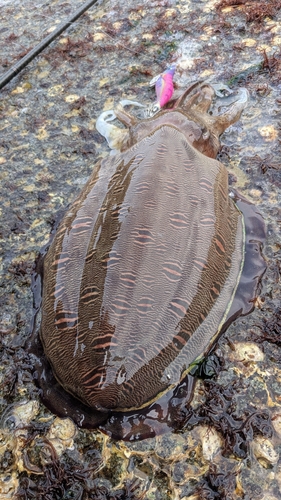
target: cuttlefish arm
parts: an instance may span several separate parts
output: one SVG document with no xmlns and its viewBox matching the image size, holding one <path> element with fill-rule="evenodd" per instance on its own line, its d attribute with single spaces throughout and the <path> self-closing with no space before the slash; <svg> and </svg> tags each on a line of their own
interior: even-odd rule
<svg viewBox="0 0 281 500">
<path fill-rule="evenodd" d="M 221 103 L 220 109 L 223 109 L 223 112 L 211 117 L 213 119 L 213 123 L 214 131 L 217 136 L 221 135 L 228 127 L 234 123 L 239 119 L 242 112 L 246 106 L 249 99 L 249 94 L 246 88 L 240 88 L 237 92 L 230 95 L 221 99 Z"/>
<path fill-rule="evenodd" d="M 119 150 L 124 142 L 128 136 L 128 129 L 122 129 L 110 123 L 112 121 L 116 119 L 120 121 L 124 125 L 129 128 L 137 124 L 138 119 L 127 112 L 126 113 L 125 106 L 144 107 L 142 108 L 146 107 L 140 103 L 136 101 L 131 101 L 126 99 L 120 101 L 115 110 L 108 110 L 101 113 L 97 119 L 96 124 L 96 128 L 101 135 L 105 137 L 110 148 L 114 150 L 116 149 Z"/>
</svg>

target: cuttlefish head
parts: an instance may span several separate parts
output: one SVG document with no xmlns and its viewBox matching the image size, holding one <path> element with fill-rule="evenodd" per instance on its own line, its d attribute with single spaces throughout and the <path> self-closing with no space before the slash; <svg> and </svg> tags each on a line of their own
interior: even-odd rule
<svg viewBox="0 0 281 500">
<path fill-rule="evenodd" d="M 105 136 L 110 147 L 117 150 L 124 151 L 152 133 L 156 129 L 167 125 L 179 129 L 193 146 L 208 157 L 216 157 L 220 147 L 219 137 L 227 128 L 238 120 L 248 101 L 248 91 L 243 88 L 236 92 L 229 91 L 229 95 L 221 98 L 216 114 L 210 111 L 216 96 L 216 89 L 208 83 L 196 82 L 189 87 L 176 99 L 169 101 L 164 108 L 159 108 L 159 112 L 153 112 L 153 116 L 146 110 L 145 118 L 139 119 L 127 112 L 124 106 L 143 106 L 137 102 L 127 101 L 122 101 L 113 112 L 113 110 L 102 113 L 98 119 L 96 125 L 99 132 Z M 122 129 L 110 123 L 115 118 L 128 128 Z"/>
</svg>

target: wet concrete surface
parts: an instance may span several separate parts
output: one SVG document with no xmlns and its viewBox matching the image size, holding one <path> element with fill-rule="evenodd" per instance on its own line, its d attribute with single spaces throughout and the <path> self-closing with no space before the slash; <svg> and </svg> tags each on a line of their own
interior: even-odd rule
<svg viewBox="0 0 281 500">
<path fill-rule="evenodd" d="M 1 269 L 0 297 L 1 343 L 0 384 L 1 389 L 0 498 L 84 498 L 127 498 L 162 499 L 233 498 L 274 500 L 281 497 L 280 438 L 281 434 L 280 273 L 281 176 L 280 171 L 280 145 L 281 3 L 276 1 L 254 2 L 172 1 L 129 2 L 103 1 L 94 6 L 2 90 L 0 107 Z M 175 83 L 178 91 L 199 78 L 211 82 L 246 87 L 250 94 L 249 103 L 240 120 L 223 135 L 220 158 L 229 170 L 231 185 L 258 206 L 266 222 L 268 235 L 264 253 L 268 265 L 255 311 L 250 315 L 236 321 L 219 341 L 215 353 L 221 361 L 218 376 L 209 382 L 198 381 L 192 408 L 195 412 L 183 431 L 131 444 L 111 440 L 100 432 L 76 429 L 71 422 L 58 419 L 41 404 L 24 348 L 25 341 L 29 337 L 33 312 L 31 277 L 36 257 L 48 240 L 52 225 L 61 210 L 74 200 L 90 174 L 96 160 L 108 154 L 107 144 L 95 129 L 95 120 L 103 110 L 112 108 L 123 98 L 137 100 L 147 105 L 155 100 L 154 89 L 149 87 L 150 80 L 173 62 L 177 64 Z M 78 7 L 76 2 L 49 1 L 36 6 L 28 1 L 1 6 L 0 46 L 2 74 L 60 22 Z"/>
</svg>

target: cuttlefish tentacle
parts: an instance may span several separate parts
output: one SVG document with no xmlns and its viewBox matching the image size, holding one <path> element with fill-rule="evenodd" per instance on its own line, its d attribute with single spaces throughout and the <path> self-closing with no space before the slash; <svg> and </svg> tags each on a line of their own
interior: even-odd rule
<svg viewBox="0 0 281 500">
<path fill-rule="evenodd" d="M 200 87 L 198 86 L 202 85 L 202 81 L 197 81 L 189 86 L 175 101 L 171 101 L 172 104 L 173 102 L 173 109 L 176 109 L 182 107 L 184 102 L 189 94 L 197 87 Z"/>
<path fill-rule="evenodd" d="M 221 105 L 227 108 L 223 113 L 214 115 L 209 114 L 208 111 L 211 105 L 216 92 L 212 86 L 208 84 L 202 84 L 202 82 L 197 82 L 189 87 L 178 99 L 174 104 L 173 108 L 182 107 L 191 114 L 197 117 L 197 120 L 201 118 L 205 122 L 215 135 L 219 136 L 232 124 L 238 120 L 247 103 L 249 95 L 247 90 L 244 88 L 239 89 L 239 92 L 226 97 L 221 98 Z M 190 97 L 186 103 L 184 103 L 187 96 L 200 84 L 200 90 Z"/>
<path fill-rule="evenodd" d="M 192 108 L 192 109 L 196 114 L 200 114 L 207 113 L 212 103 L 213 99 L 215 95 L 215 91 L 214 90 L 210 85 L 206 84 L 201 87 L 199 92 L 198 92 L 188 100 L 188 101 L 184 107 Z"/>
<path fill-rule="evenodd" d="M 127 106 L 141 107 L 145 108 L 146 107 L 142 104 L 136 101 L 131 101 L 126 99 L 120 101 L 115 110 L 116 118 L 123 124 L 128 127 L 128 128 L 136 125 L 139 121 L 136 117 L 132 115 L 127 111 L 124 109 L 126 105 Z"/>
<path fill-rule="evenodd" d="M 125 106 L 146 107 L 140 103 L 135 101 L 125 100 L 120 101 L 115 110 L 108 110 L 103 112 L 98 118 L 96 122 L 96 128 L 100 134 L 106 138 L 108 144 L 111 149 L 120 149 L 121 145 L 125 142 L 128 135 L 127 129 L 123 129 L 112 124 L 108 123 L 116 119 L 117 119 L 124 125 L 129 128 L 137 124 L 139 120 L 124 109 Z"/>
<path fill-rule="evenodd" d="M 108 144 L 111 149 L 119 149 L 119 145 L 123 143 L 124 140 L 127 133 L 127 129 L 122 129 L 108 122 L 115 120 L 117 116 L 113 110 L 107 110 L 100 114 L 96 122 L 96 128 L 101 135 L 104 136 Z"/>
<path fill-rule="evenodd" d="M 234 123 L 239 119 L 242 112 L 246 106 L 249 98 L 249 94 L 246 88 L 241 88 L 236 95 L 232 94 L 232 95 L 224 99 L 224 106 L 227 106 L 227 110 L 221 114 L 217 115 L 213 117 L 209 117 L 213 120 L 214 133 L 218 136 L 222 134 L 230 125 Z"/>
</svg>

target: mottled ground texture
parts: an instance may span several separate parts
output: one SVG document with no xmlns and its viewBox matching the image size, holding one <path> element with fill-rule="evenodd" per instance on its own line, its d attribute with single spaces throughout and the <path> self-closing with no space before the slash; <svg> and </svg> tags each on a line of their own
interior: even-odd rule
<svg viewBox="0 0 281 500">
<path fill-rule="evenodd" d="M 105 0 L 96 4 L 1 91 L 0 116 L 1 242 L 0 323 L 1 360 L 0 365 L 0 499 L 162 499 L 217 499 L 272 500 L 281 498 L 281 350 L 280 268 L 281 178 L 280 164 L 281 54 L 281 2 L 277 0 L 256 1 L 170 0 L 163 1 Z M 230 183 L 259 207 L 267 223 L 268 237 L 264 252 L 268 265 L 255 313 L 234 323 L 219 342 L 215 352 L 218 375 L 209 381 L 198 381 L 194 402 L 186 416 L 186 428 L 181 432 L 133 444 L 114 442 L 99 432 L 76 429 L 72 422 L 58 419 L 42 406 L 31 375 L 30 362 L 23 347 L 29 335 L 33 309 L 31 279 L 35 259 L 41 247 L 47 243 L 52 225 L 59 211 L 75 198 L 86 181 L 97 158 L 107 154 L 107 144 L 95 130 L 95 120 L 102 110 L 110 109 L 122 98 L 130 98 L 148 104 L 154 100 L 154 90 L 148 86 L 150 80 L 172 62 L 177 63 L 176 86 L 179 90 L 198 78 L 247 88 L 250 94 L 249 104 L 240 121 L 224 134 L 220 158 L 229 169 Z M 0 8 L 0 72 L 4 72 L 79 6 L 77 1 L 52 0 L 34 5 L 34 0 L 6 2 Z"/>
</svg>

